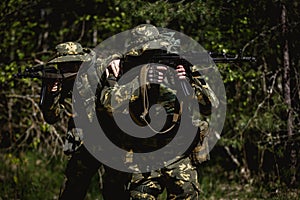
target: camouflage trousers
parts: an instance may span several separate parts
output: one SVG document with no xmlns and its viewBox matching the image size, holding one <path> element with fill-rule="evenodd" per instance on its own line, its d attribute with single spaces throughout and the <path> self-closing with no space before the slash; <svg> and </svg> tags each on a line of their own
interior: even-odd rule
<svg viewBox="0 0 300 200">
<path fill-rule="evenodd" d="M 200 188 L 198 181 L 197 172 L 194 166 L 193 167 L 189 158 L 184 158 L 164 168 L 154 171 L 147 173 L 137 173 L 132 175 L 132 180 L 130 186 L 130 192 L 131 200 L 156 200 L 161 193 L 166 189 L 167 193 L 167 199 L 178 200 L 195 200 L 199 199 Z"/>
<path fill-rule="evenodd" d="M 102 195 L 105 200 L 114 200 L 118 199 L 127 200 L 129 199 L 129 195 L 126 188 L 130 180 L 131 174 L 126 173 L 115 170 L 109 167 L 102 164 L 94 157 L 93 157 L 83 145 L 81 145 L 78 150 L 73 153 L 67 165 L 66 171 L 65 173 L 66 179 L 59 198 L 61 200 L 84 200 L 90 184 L 92 177 L 97 174 L 98 169 L 103 166 L 104 170 L 103 178 L 103 182 Z"/>
</svg>

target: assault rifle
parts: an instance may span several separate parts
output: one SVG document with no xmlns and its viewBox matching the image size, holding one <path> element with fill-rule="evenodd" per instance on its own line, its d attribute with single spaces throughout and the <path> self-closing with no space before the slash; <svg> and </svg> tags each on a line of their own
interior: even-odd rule
<svg viewBox="0 0 300 200">
<path fill-rule="evenodd" d="M 175 53 L 169 53 L 165 50 L 157 49 L 152 50 L 148 50 L 144 51 L 141 55 L 137 56 L 131 55 L 127 55 L 123 57 L 122 61 L 124 72 L 126 72 L 132 68 L 142 64 L 153 63 L 161 64 L 166 65 L 170 67 L 175 68 L 179 65 L 183 65 L 186 69 L 187 73 L 189 73 L 191 66 L 195 65 L 204 66 L 208 66 L 214 63 L 231 63 L 252 62 L 256 62 L 256 58 L 251 56 L 247 57 L 241 55 L 241 53 L 237 55 L 222 53 L 204 52 L 192 52 L 184 53 L 179 55 Z"/>
<path fill-rule="evenodd" d="M 145 50 L 142 54 L 137 56 L 133 55 L 127 55 L 123 57 L 121 61 L 123 74 L 127 72 L 131 69 L 137 66 L 150 63 L 160 64 L 165 65 L 174 69 L 179 65 L 181 65 L 185 67 L 187 77 L 191 77 L 195 75 L 194 73 L 200 73 L 197 71 L 192 73 L 191 68 L 194 65 L 207 67 L 215 63 L 231 63 L 252 62 L 256 62 L 255 57 L 244 57 L 241 53 L 237 55 L 232 55 L 224 53 L 200 52 L 192 52 L 184 53 L 180 55 L 175 53 L 169 53 L 165 50 L 159 49 L 153 49 L 151 50 Z M 180 81 L 179 84 L 180 84 L 185 95 L 186 96 L 190 94 L 186 86 L 186 81 Z"/>
<path fill-rule="evenodd" d="M 63 93 L 62 91 L 62 96 L 66 96 L 69 95 L 69 91 L 71 91 L 73 87 L 73 83 L 77 74 L 77 72 L 79 68 L 75 67 L 74 62 L 72 65 L 61 68 L 54 64 L 50 63 L 45 63 L 47 64 L 39 64 L 32 67 L 28 67 L 22 72 L 20 69 L 18 73 L 13 76 L 16 78 L 34 78 L 43 79 L 41 91 L 40 96 L 40 105 L 44 105 L 45 101 L 45 97 L 48 85 L 48 84 L 52 84 L 57 81 L 60 83 Z"/>
<path fill-rule="evenodd" d="M 62 70 L 58 69 L 52 63 L 51 65 L 47 64 L 39 64 L 32 67 L 28 67 L 22 72 L 20 69 L 17 74 L 14 75 L 15 78 L 30 78 L 49 79 L 62 79 L 69 78 L 75 76 L 76 76 L 77 72 L 69 72 L 61 73 Z"/>
</svg>

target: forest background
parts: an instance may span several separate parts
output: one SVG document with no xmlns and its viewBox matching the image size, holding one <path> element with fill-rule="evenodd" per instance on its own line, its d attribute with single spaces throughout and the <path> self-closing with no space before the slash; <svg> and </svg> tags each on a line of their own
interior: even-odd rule
<svg viewBox="0 0 300 200">
<path fill-rule="evenodd" d="M 99 0 L 26 0 L 5 0 L 0 3 L 0 158 L 0 199 L 57 199 L 64 177 L 63 175 L 67 159 L 61 152 L 67 124 L 65 118 L 55 125 L 49 125 L 45 123 L 38 105 L 41 81 L 37 79 L 17 79 L 13 76 L 20 70 L 47 61 L 53 56 L 56 44 L 67 41 L 76 41 L 87 47 L 94 47 L 102 41 L 118 33 L 130 29 L 139 24 L 148 23 L 182 32 L 196 41 L 209 51 L 237 54 L 242 51 L 245 56 L 256 56 L 257 63 L 234 63 L 217 65 L 224 81 L 227 98 L 227 109 L 225 125 L 219 141 L 212 151 L 210 160 L 199 167 L 200 181 L 203 199 L 299 199 L 300 192 L 299 187 L 300 176 L 299 167 L 300 117 L 300 74 L 300 39 L 300 2 L 280 0 L 226 0 L 222 1 L 202 0 L 188 1 L 146 0 L 113 0 L 109 1 Z M 99 176 L 94 177 L 86 199 L 101 199 L 99 188 Z"/>
</svg>

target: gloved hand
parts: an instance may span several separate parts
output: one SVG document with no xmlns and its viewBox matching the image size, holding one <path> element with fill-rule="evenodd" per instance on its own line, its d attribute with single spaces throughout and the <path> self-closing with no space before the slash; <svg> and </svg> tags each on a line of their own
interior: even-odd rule
<svg viewBox="0 0 300 200">
<path fill-rule="evenodd" d="M 166 73 L 168 68 L 165 66 L 157 66 L 151 65 L 148 71 L 147 75 L 147 79 L 150 83 L 154 83 L 158 84 L 163 83 L 164 79 L 165 79 Z"/>
<path fill-rule="evenodd" d="M 40 95 L 40 103 L 39 103 L 42 109 L 48 109 L 54 105 L 55 104 L 57 104 L 60 97 L 60 94 L 62 89 L 62 85 L 60 81 L 51 79 L 47 80 L 48 79 L 44 79 L 42 85 L 42 89 Z"/>
<path fill-rule="evenodd" d="M 182 95 L 186 97 L 194 93 L 193 92 L 189 82 L 189 80 L 186 76 L 186 70 L 183 65 L 178 65 L 175 70 L 169 69 L 167 73 L 167 85 L 171 88 L 178 91 L 177 95 Z"/>
<path fill-rule="evenodd" d="M 107 78 L 110 74 L 115 75 L 113 76 L 117 78 L 119 76 L 120 68 L 120 59 L 116 59 L 116 60 L 111 61 L 106 69 L 106 76 Z"/>
<path fill-rule="evenodd" d="M 115 60 L 111 61 L 106 69 L 105 74 L 106 72 L 106 78 L 107 84 L 109 87 L 113 87 L 117 82 L 117 78 L 119 77 L 120 71 L 120 59 Z"/>
<path fill-rule="evenodd" d="M 187 79 L 186 78 L 186 72 L 184 66 L 180 65 L 178 65 L 176 69 L 178 79 L 183 80 Z"/>
<path fill-rule="evenodd" d="M 56 94 L 56 93 L 60 92 L 61 88 L 61 83 L 59 81 L 55 81 L 53 82 L 49 82 L 47 86 L 47 90 L 49 93 Z"/>
</svg>

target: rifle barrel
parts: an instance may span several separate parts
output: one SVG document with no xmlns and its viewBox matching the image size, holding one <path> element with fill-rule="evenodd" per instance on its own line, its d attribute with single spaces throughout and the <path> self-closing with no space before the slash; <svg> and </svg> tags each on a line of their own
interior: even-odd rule
<svg viewBox="0 0 300 200">
<path fill-rule="evenodd" d="M 256 61 L 255 57 L 246 57 L 238 58 L 240 57 L 230 58 L 222 58 L 214 57 L 216 58 L 212 58 L 215 63 L 232 63 L 237 62 L 235 63 L 242 62 L 254 62 Z"/>
</svg>

